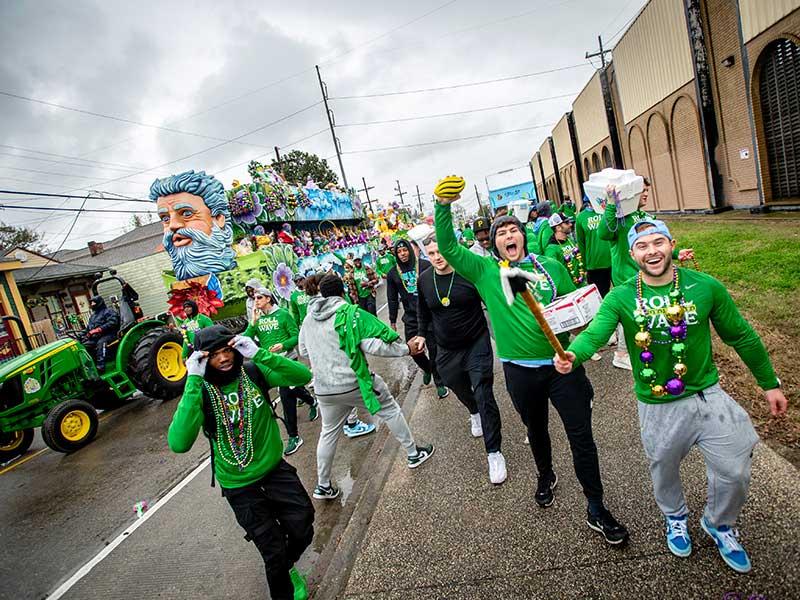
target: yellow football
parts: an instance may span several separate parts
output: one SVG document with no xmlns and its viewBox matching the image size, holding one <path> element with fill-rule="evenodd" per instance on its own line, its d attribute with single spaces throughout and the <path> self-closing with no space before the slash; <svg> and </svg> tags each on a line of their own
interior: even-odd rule
<svg viewBox="0 0 800 600">
<path fill-rule="evenodd" d="M 463 177 L 451 175 L 444 178 L 438 182 L 434 190 L 434 194 L 438 197 L 446 199 L 451 199 L 456 197 L 464 190 L 466 183 Z"/>
</svg>

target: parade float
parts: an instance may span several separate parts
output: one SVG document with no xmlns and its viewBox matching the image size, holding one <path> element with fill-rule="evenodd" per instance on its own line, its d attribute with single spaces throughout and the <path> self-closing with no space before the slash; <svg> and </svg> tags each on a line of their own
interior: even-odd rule
<svg viewBox="0 0 800 600">
<path fill-rule="evenodd" d="M 192 171 L 157 180 L 151 186 L 150 198 L 157 203 L 159 216 L 164 224 L 164 247 L 171 259 L 173 268 L 161 274 L 168 293 L 169 311 L 178 318 L 183 318 L 183 302 L 191 300 L 197 303 L 199 311 L 217 321 L 230 321 L 235 327 L 245 314 L 245 282 L 256 278 L 273 292 L 280 303 L 287 302 L 295 288 L 294 277 L 334 269 L 338 271 L 347 259 L 360 258 L 369 265 L 380 241 L 395 239 L 411 226 L 408 213 L 396 206 L 366 215 L 357 196 L 331 185 L 321 188 L 310 179 L 303 185 L 290 184 L 272 168 L 252 160 L 248 168 L 251 183 L 235 181 L 227 191 L 214 176 Z"/>
</svg>

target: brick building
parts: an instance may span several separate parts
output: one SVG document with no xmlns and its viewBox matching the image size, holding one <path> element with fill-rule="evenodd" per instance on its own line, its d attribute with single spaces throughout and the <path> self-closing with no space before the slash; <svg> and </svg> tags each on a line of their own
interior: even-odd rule
<svg viewBox="0 0 800 600">
<path fill-rule="evenodd" d="M 613 48 L 613 61 L 594 74 L 531 162 L 542 162 L 541 197 L 561 201 L 564 195 L 579 196 L 580 183 L 592 173 L 609 166 L 631 168 L 653 180 L 652 211 L 702 211 L 800 204 L 800 0 L 650 0 Z"/>
</svg>

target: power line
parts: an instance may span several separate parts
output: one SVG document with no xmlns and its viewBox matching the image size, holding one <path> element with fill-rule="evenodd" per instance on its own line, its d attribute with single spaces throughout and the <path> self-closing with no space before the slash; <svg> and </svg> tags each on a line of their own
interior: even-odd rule
<svg viewBox="0 0 800 600">
<path fill-rule="evenodd" d="M 83 202 L 75 217 L 70 225 L 65 237 L 61 242 L 56 250 L 52 253 L 53 255 L 60 251 L 65 243 L 69 236 L 72 232 L 79 218 L 87 200 L 88 196 L 84 198 Z M 33 277 L 34 279 L 45 267 L 49 265 L 52 260 L 50 257 L 34 274 Z"/>
<path fill-rule="evenodd" d="M 8 156 L 10 157 L 49 163 L 54 164 L 61 164 L 69 166 L 80 167 L 94 169 L 114 171 L 130 171 L 136 169 L 113 167 L 107 167 L 88 164 L 84 164 L 60 160 L 47 159 L 30 156 L 26 156 L 14 153 L 0 152 L 0 156 Z"/>
<path fill-rule="evenodd" d="M 33 169 L 29 169 L 20 167 L 15 167 L 3 165 L 0 165 L 0 168 L 19 171 L 61 177 L 76 178 L 102 181 L 102 178 L 94 176 L 77 175 L 73 174 L 52 172 Z M 128 178 L 140 173 L 132 173 L 124 177 L 120 177 L 119 179 L 125 179 Z M 132 181 L 131 183 L 136 183 L 140 185 L 146 185 L 145 183 Z"/>
<path fill-rule="evenodd" d="M 54 207 L 30 206 L 0 204 L 0 209 L 10 209 L 36 211 L 38 210 L 47 211 L 72 212 L 87 213 L 112 213 L 135 214 L 153 214 L 153 210 L 135 210 L 113 209 L 88 209 L 84 208 Z"/>
<path fill-rule="evenodd" d="M 81 161 L 101 165 L 121 167 L 133 170 L 143 168 L 140 166 L 136 166 L 92 160 L 79 157 L 59 154 L 37 150 L 6 144 L 0 144 L 0 147 L 21 151 L 55 157 Z M 31 158 L 20 155 L 16 155 L 25 158 Z"/>
<path fill-rule="evenodd" d="M 611 36 L 605 41 L 609 44 L 621 33 L 626 30 L 631 23 L 638 17 L 642 10 L 638 11 L 627 21 Z"/>
<path fill-rule="evenodd" d="M 421 147 L 456 142 L 472 140 L 527 131 L 543 128 L 553 127 L 553 124 L 538 125 L 517 129 L 478 135 L 434 141 L 411 144 L 360 150 L 348 151 L 342 153 L 344 154 L 358 154 L 392 150 Z"/>
<path fill-rule="evenodd" d="M 121 199 L 117 199 L 107 198 L 103 196 L 91 196 L 47 193 L 29 192 L 10 190 L 0 190 L 0 194 L 6 194 L 27 196 L 33 199 L 41 197 L 66 198 L 68 199 L 81 198 L 89 200 L 102 200 L 118 202 L 129 202 L 152 203 L 152 201 L 144 199 L 124 197 Z"/>
<path fill-rule="evenodd" d="M 601 32 L 601 35 L 609 30 L 610 28 L 624 12 L 628 9 L 630 5 L 637 1 L 642 1 L 640 0 L 629 0 L 623 7 L 609 22 L 603 29 Z"/>
<path fill-rule="evenodd" d="M 428 119 L 461 115 L 488 111 L 526 105 L 570 97 L 574 97 L 578 92 L 571 93 L 508 104 L 461 111 L 428 115 L 373 121 L 369 122 L 355 123 L 337 124 L 336 127 L 350 127 L 394 123 Z"/>
<path fill-rule="evenodd" d="M 483 85 L 500 82 L 510 81 L 569 70 L 588 66 L 585 62 L 579 64 L 571 65 L 547 70 L 507 77 L 439 87 L 399 91 L 368 94 L 330 97 L 331 100 L 337 100 L 380 97 L 413 94 L 456 89 Z"/>
</svg>

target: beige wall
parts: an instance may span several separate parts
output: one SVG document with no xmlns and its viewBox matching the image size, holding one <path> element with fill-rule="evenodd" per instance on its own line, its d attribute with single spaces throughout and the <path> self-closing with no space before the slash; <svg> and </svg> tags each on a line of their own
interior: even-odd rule
<svg viewBox="0 0 800 600">
<path fill-rule="evenodd" d="M 748 42 L 794 10 L 800 7 L 800 0 L 739 0 L 744 41 Z"/>
<path fill-rule="evenodd" d="M 546 179 L 549 179 L 554 173 L 552 153 L 550 149 L 549 138 L 546 138 L 539 150 L 539 153 L 541 157 L 544 174 Z"/>
<path fill-rule="evenodd" d="M 585 87 L 576 98 L 573 104 L 573 111 L 580 152 L 585 152 L 609 136 L 609 132 L 601 86 L 599 72 L 596 72 Z"/>
<path fill-rule="evenodd" d="M 153 316 L 167 310 L 167 290 L 162 281 L 161 272 L 172 268 L 171 262 L 166 252 L 161 252 L 116 266 L 117 273 L 130 284 L 139 295 L 139 303 L 146 316 Z M 101 284 L 99 291 L 106 299 L 113 294 L 119 296 L 120 291 L 119 285 L 115 283 Z"/>
<path fill-rule="evenodd" d="M 553 130 L 552 134 L 556 155 L 557 162 L 560 170 L 574 160 L 572 150 L 571 142 L 566 113 L 558 122 Z"/>
<path fill-rule="evenodd" d="M 5 257 L 19 259 L 16 255 L 19 253 L 24 253 L 26 259 L 22 262 L 22 268 L 37 267 L 41 267 L 41 266 L 57 264 L 57 262 L 50 260 L 35 253 L 21 249 L 13 249 L 6 252 Z"/>
<path fill-rule="evenodd" d="M 681 0 L 651 0 L 614 48 L 613 57 L 623 114 L 623 121 L 627 124 L 694 78 L 691 53 L 683 5 Z"/>
</svg>

